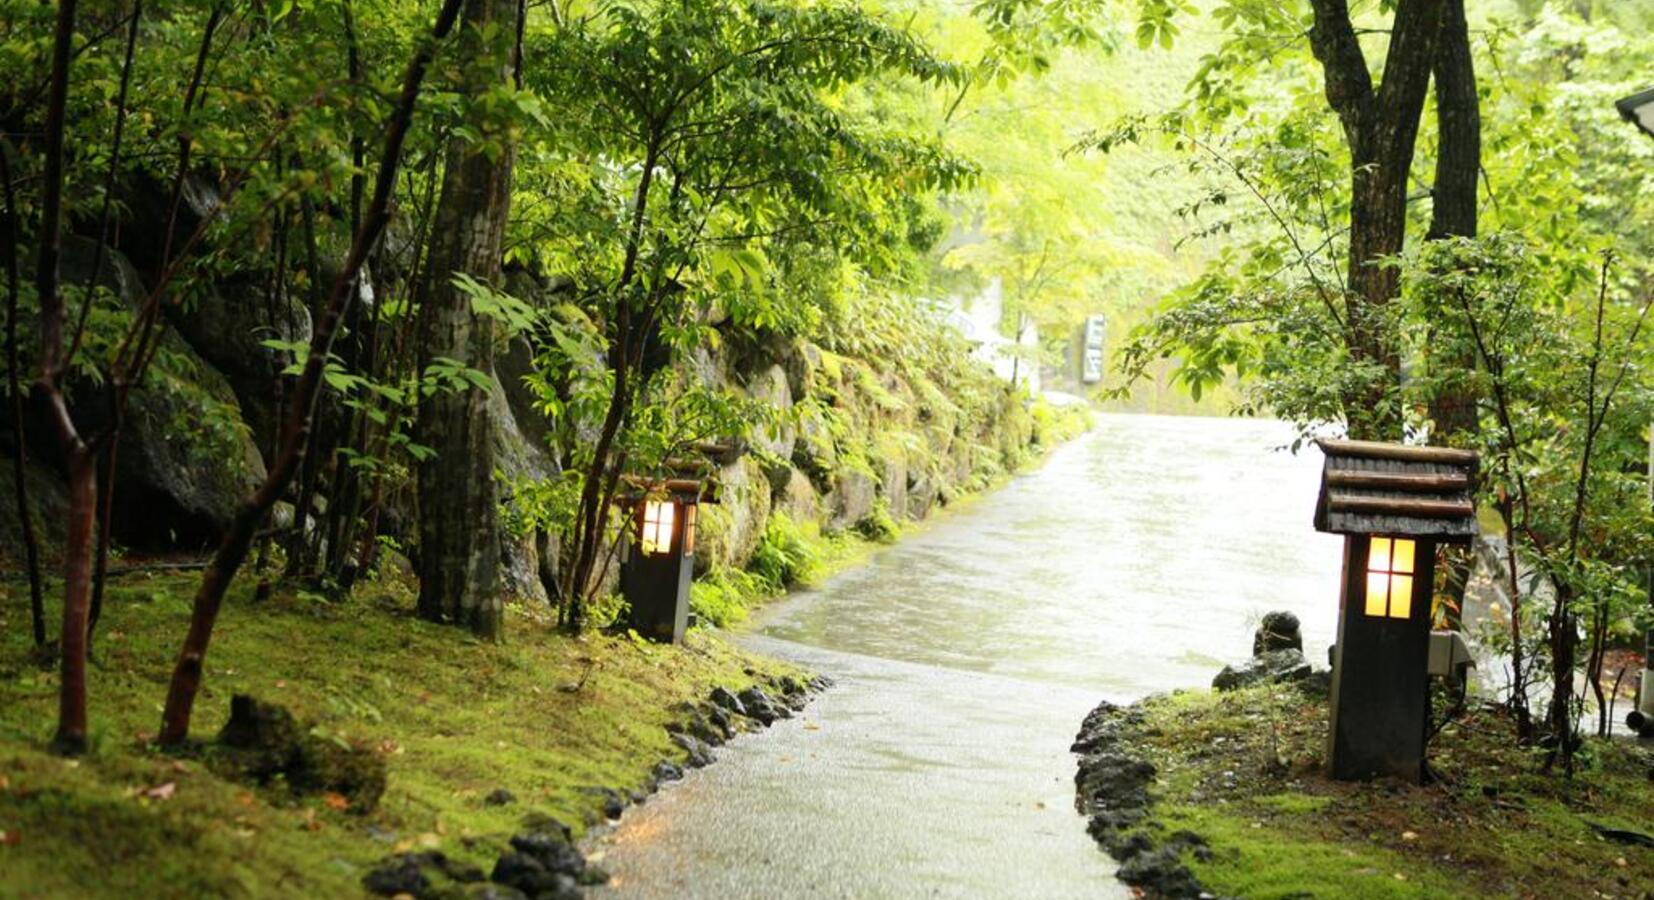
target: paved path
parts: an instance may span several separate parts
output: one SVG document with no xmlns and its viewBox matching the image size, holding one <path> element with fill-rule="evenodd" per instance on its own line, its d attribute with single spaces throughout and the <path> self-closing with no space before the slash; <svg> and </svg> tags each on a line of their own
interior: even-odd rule
<svg viewBox="0 0 1654 900">
<path fill-rule="evenodd" d="M 1102 698 L 1129 700 L 1157 690 L 1206 685 L 1223 660 L 1247 656 L 1252 626 L 1267 609 L 1290 608 L 1303 618 L 1307 652 L 1321 654 L 1332 638 L 1339 543 L 1310 529 L 1320 456 L 1272 451 L 1291 437 L 1282 424 L 1229 419 L 1105 416 L 1095 432 L 1055 453 L 1045 466 L 877 555 L 870 563 L 771 609 L 747 639 L 755 650 L 794 659 L 839 681 L 803 715 L 720 750 L 720 761 L 627 813 L 619 827 L 591 848 L 616 878 L 607 895 L 644 898 L 1125 897 L 1073 809 L 1071 740 L 1084 713 Z"/>
</svg>

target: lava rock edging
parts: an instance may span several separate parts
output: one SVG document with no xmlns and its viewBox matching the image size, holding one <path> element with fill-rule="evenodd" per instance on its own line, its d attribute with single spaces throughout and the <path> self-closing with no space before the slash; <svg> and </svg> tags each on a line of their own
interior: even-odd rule
<svg viewBox="0 0 1654 900">
<path fill-rule="evenodd" d="M 489 872 L 460 863 L 435 850 L 387 855 L 364 876 L 362 884 L 373 895 L 435 900 L 576 900 L 584 896 L 584 887 L 607 884 L 609 873 L 588 861 L 565 823 L 534 812 L 525 821 L 526 831 L 513 835 Z M 684 760 L 664 759 L 657 762 L 640 788 L 629 790 L 593 786 L 581 790 L 601 800 L 603 818 L 611 823 L 619 819 L 627 806 L 641 803 L 670 782 L 683 779 L 685 770 L 709 765 L 716 760 L 713 749 L 744 733 L 760 730 L 804 710 L 814 696 L 834 684 L 826 675 L 802 679 L 790 675 L 766 679 L 737 693 L 727 687 L 715 687 L 704 700 L 679 706 L 680 718 L 666 726 L 671 739 L 684 753 Z M 501 787 L 483 800 L 486 805 L 505 805 L 517 802 L 511 790 Z M 587 825 L 600 824 L 593 814 Z"/>
<path fill-rule="evenodd" d="M 1150 789 L 1158 772 L 1154 764 L 1131 749 L 1128 737 L 1144 720 L 1138 705 L 1120 706 L 1105 700 L 1086 717 L 1070 750 L 1080 755 L 1076 776 L 1076 808 L 1088 818 L 1087 832 L 1120 864 L 1115 877 L 1150 898 L 1211 898 L 1216 896 L 1203 887 L 1182 860 L 1185 852 L 1203 858 L 1212 852 L 1205 838 L 1184 829 L 1157 839 L 1150 813 L 1154 801 Z"/>
</svg>

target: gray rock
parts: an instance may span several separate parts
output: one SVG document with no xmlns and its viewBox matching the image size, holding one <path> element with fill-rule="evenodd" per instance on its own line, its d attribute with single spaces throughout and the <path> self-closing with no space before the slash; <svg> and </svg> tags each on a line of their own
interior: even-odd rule
<svg viewBox="0 0 1654 900">
<path fill-rule="evenodd" d="M 257 279 L 214 283 L 196 304 L 169 308 L 170 319 L 186 343 L 223 374 L 238 400 L 260 449 L 273 448 L 273 439 L 284 413 L 277 387 L 278 375 L 292 361 L 289 353 L 264 346 L 267 339 L 296 344 L 308 342 L 313 328 L 308 307 L 301 297 L 289 293 L 274 308 Z"/>
<path fill-rule="evenodd" d="M 795 522 L 800 523 L 818 520 L 822 513 L 822 501 L 815 486 L 808 475 L 790 465 L 787 469 L 787 478 L 780 488 L 772 493 L 773 511 L 784 513 Z"/>
<path fill-rule="evenodd" d="M 856 469 L 842 469 L 834 473 L 829 526 L 835 529 L 847 528 L 865 519 L 873 509 L 877 488 L 874 477 L 869 473 Z"/>
<path fill-rule="evenodd" d="M 704 741 L 691 735 L 683 733 L 671 734 L 672 741 L 687 753 L 686 764 L 693 769 L 710 765 L 715 759 L 711 747 Z"/>
<path fill-rule="evenodd" d="M 682 767 L 672 761 L 662 760 L 656 764 L 651 775 L 658 785 L 682 779 L 684 775 Z"/>
<path fill-rule="evenodd" d="M 733 714 L 743 716 L 748 715 L 745 706 L 739 698 L 725 687 L 720 686 L 714 688 L 708 697 L 713 704 Z"/>
<path fill-rule="evenodd" d="M 513 887 L 507 885 L 491 883 L 473 886 L 464 896 L 469 900 L 528 900 L 528 895 Z"/>
<path fill-rule="evenodd" d="M 499 806 L 508 805 L 516 802 L 517 798 L 513 792 L 505 788 L 500 788 L 491 792 L 484 798 L 483 802 L 485 806 L 495 807 Z"/>
<path fill-rule="evenodd" d="M 899 455 L 892 455 L 883 461 L 878 490 L 880 496 L 886 500 L 891 515 L 898 520 L 907 518 L 909 513 L 909 484 L 906 459 Z"/>
<path fill-rule="evenodd" d="M 758 373 L 745 384 L 745 391 L 752 399 L 762 402 L 778 413 L 784 413 L 793 407 L 793 395 L 787 374 L 781 365 L 773 364 Z M 782 460 L 791 459 L 798 434 L 791 425 L 781 424 L 773 431 L 758 429 L 752 439 L 754 447 Z"/>
<path fill-rule="evenodd" d="M 1298 616 L 1288 611 L 1276 611 L 1265 614 L 1254 636 L 1253 655 L 1258 656 L 1271 651 L 1288 649 L 1303 650 L 1303 644 Z"/>
<path fill-rule="evenodd" d="M 1227 691 L 1268 682 L 1285 682 L 1300 681 L 1310 676 L 1313 669 L 1300 650 L 1286 649 L 1266 652 L 1244 663 L 1226 666 L 1213 680 L 1212 685 L 1216 690 Z"/>
<path fill-rule="evenodd" d="M 754 686 L 741 692 L 738 697 L 747 710 L 746 715 L 765 726 L 773 724 L 777 719 L 790 718 L 790 712 L 785 707 L 775 703 L 760 687 Z"/>
</svg>

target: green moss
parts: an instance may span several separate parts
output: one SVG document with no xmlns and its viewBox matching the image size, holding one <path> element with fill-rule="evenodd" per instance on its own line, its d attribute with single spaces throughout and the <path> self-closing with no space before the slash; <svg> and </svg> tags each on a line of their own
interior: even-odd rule
<svg viewBox="0 0 1654 900">
<path fill-rule="evenodd" d="M 1539 756 L 1516 741 L 1512 724 L 1500 710 L 1481 708 L 1443 731 L 1431 746 L 1431 762 L 1445 779 L 1431 786 L 1332 782 L 1322 774 L 1327 723 L 1325 703 L 1288 686 L 1265 686 L 1227 693 L 1182 692 L 1144 702 L 1144 723 L 1133 731 L 1129 741 L 1160 770 L 1153 790 L 1155 826 L 1165 834 L 1187 828 L 1207 838 L 1214 853 L 1185 860 L 1207 888 L 1221 895 L 1260 897 L 1638 896 L 1633 886 L 1654 883 L 1654 857 L 1599 839 L 1590 823 L 1645 831 L 1654 814 L 1654 794 L 1647 781 L 1654 754 L 1622 742 L 1590 742 L 1595 765 L 1571 780 L 1541 772 Z"/>
<path fill-rule="evenodd" d="M 581 831 L 601 804 L 585 787 L 638 787 L 656 760 L 682 757 L 664 732 L 675 704 L 704 696 L 715 683 L 739 688 L 788 668 L 734 651 L 716 632 L 696 631 L 678 648 L 598 635 L 563 637 L 515 609 L 508 612 L 509 643 L 495 646 L 414 618 L 406 585 L 374 585 L 354 601 L 334 605 L 285 595 L 255 606 L 244 583 L 233 592 L 219 623 L 195 717 L 194 735 L 209 740 L 225 722 L 232 692 L 283 704 L 331 739 L 379 752 L 388 766 L 389 784 L 378 809 L 365 817 L 332 809 L 325 797 L 295 798 L 285 791 L 253 789 L 221 778 L 194 760 L 172 758 L 150 747 L 170 665 L 187 622 L 193 576 L 128 578 L 110 591 L 91 677 L 92 752 L 81 761 L 63 761 L 44 751 L 55 718 L 57 677 L 26 665 L 27 629 L 0 627 L 0 832 L 0 895 L 29 897 L 228 897 L 356 896 L 365 868 L 394 849 L 431 846 L 486 867 L 531 812 L 556 816 Z M 520 798 L 512 806 L 486 807 L 482 797 L 503 786 Z M 16 610 L 25 587 L 0 584 L 0 609 Z"/>
<path fill-rule="evenodd" d="M 856 531 L 863 537 L 876 543 L 893 543 L 901 535 L 901 527 L 892 516 L 888 501 L 882 497 L 875 499 L 872 510 L 855 525 Z"/>
</svg>

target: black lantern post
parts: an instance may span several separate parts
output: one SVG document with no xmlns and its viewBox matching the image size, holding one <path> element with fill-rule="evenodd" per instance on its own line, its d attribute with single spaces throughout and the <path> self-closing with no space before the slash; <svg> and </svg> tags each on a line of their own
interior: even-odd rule
<svg viewBox="0 0 1654 900">
<path fill-rule="evenodd" d="M 1370 442 L 1318 441 L 1326 458 L 1315 516 L 1316 529 L 1346 536 L 1338 632 L 1332 672 L 1328 766 L 1333 778 L 1352 780 L 1389 775 L 1415 782 L 1422 780 L 1429 707 L 1428 682 L 1435 549 L 1439 543 L 1468 543 L 1477 533 L 1472 494 L 1479 456 L 1471 451 Z"/>
<path fill-rule="evenodd" d="M 632 519 L 620 572 L 621 590 L 630 607 L 631 627 L 645 638 L 663 643 L 679 643 L 686 632 L 694 561 L 697 511 L 701 502 L 717 502 L 706 481 L 679 478 L 655 482 L 633 482 L 639 492 L 626 499 Z"/>
<path fill-rule="evenodd" d="M 1645 632 L 1645 663 L 1639 684 L 1637 705 L 1627 716 L 1627 725 L 1647 736 L 1654 736 L 1654 627 Z M 1616 108 L 1624 119 L 1634 124 L 1648 136 L 1654 137 L 1654 87 L 1616 101 Z M 1649 461 L 1650 500 L 1654 503 L 1654 426 L 1651 426 Z M 1654 563 L 1645 572 L 1647 594 L 1650 605 L 1654 608 Z"/>
</svg>

